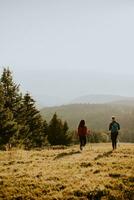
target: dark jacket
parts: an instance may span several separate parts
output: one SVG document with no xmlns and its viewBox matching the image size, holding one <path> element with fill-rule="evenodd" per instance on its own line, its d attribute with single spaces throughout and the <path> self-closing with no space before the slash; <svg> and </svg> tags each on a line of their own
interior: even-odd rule
<svg viewBox="0 0 134 200">
<path fill-rule="evenodd" d="M 78 130 L 78 135 L 81 136 L 86 136 L 87 134 L 87 127 L 85 126 L 83 127 L 79 127 Z"/>
<path fill-rule="evenodd" d="M 120 130 L 120 124 L 118 122 L 114 121 L 112 122 L 111 122 L 109 126 L 109 131 L 110 129 L 111 133 L 118 133 L 118 130 Z"/>
</svg>

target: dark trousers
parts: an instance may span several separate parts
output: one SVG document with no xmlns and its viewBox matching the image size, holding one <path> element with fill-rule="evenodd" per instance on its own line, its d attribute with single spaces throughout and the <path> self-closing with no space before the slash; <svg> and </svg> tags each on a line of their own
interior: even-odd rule
<svg viewBox="0 0 134 200">
<path fill-rule="evenodd" d="M 114 150 L 115 149 L 117 148 L 117 140 L 118 132 L 114 132 L 116 133 L 111 133 L 112 146 Z"/>
<path fill-rule="evenodd" d="M 86 136 L 79 136 L 80 142 L 80 147 L 81 147 L 86 145 Z"/>
</svg>

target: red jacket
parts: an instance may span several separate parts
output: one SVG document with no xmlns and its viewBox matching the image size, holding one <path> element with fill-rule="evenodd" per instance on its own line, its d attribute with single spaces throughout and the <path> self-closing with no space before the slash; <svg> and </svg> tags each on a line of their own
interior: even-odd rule
<svg viewBox="0 0 134 200">
<path fill-rule="evenodd" d="M 83 127 L 79 127 L 78 130 L 78 134 L 79 136 L 83 136 L 87 135 L 87 127 L 85 126 Z"/>
</svg>

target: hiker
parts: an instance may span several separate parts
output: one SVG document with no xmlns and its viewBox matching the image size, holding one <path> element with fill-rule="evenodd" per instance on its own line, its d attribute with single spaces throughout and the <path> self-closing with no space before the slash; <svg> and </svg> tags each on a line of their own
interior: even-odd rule
<svg viewBox="0 0 134 200">
<path fill-rule="evenodd" d="M 86 144 L 86 135 L 87 135 L 89 131 L 87 131 L 87 127 L 85 125 L 85 121 L 83 120 L 81 120 L 78 127 L 78 134 L 80 142 L 80 149 L 81 151 Z"/>
<path fill-rule="evenodd" d="M 109 126 L 109 130 L 111 131 L 111 137 L 113 150 L 117 148 L 117 140 L 118 132 L 120 129 L 120 124 L 117 122 L 116 121 L 114 115 L 112 118 L 112 121 Z"/>
</svg>

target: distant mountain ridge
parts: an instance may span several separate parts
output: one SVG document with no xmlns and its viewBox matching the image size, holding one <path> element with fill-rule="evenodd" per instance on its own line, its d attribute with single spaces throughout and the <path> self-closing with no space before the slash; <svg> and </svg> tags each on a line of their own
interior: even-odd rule
<svg viewBox="0 0 134 200">
<path fill-rule="evenodd" d="M 133 105 L 134 103 L 134 97 L 128 97 L 117 95 L 110 95 L 96 94 L 92 94 L 90 95 L 86 95 L 78 97 L 72 100 L 68 100 L 65 98 L 61 96 L 61 97 L 50 96 L 46 95 L 42 95 L 41 98 L 35 99 L 37 100 L 37 104 L 41 106 L 39 106 L 40 108 L 47 107 L 51 107 L 64 105 L 75 104 L 100 104 L 111 103 Z"/>
<path fill-rule="evenodd" d="M 94 95 L 87 95 L 79 97 L 73 100 L 71 103 L 83 103 L 98 104 L 111 103 L 115 102 L 119 102 L 130 101 L 128 100 L 134 101 L 134 98 L 132 97 L 126 97 L 118 95 L 101 95 L 98 94 Z"/>
</svg>

